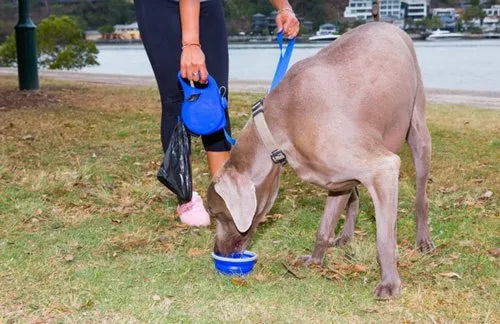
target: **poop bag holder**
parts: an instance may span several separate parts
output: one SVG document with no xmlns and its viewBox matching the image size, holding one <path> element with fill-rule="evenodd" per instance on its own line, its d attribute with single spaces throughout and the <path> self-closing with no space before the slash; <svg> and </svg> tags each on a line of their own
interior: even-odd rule
<svg viewBox="0 0 500 324">
<path fill-rule="evenodd" d="M 214 78 L 208 75 L 208 84 L 201 88 L 193 87 L 182 78 L 179 71 L 178 78 L 184 93 L 184 99 L 181 111 L 181 118 L 188 130 L 195 135 L 209 135 L 223 129 L 227 141 L 232 145 L 236 142 L 231 138 L 226 130 L 226 119 L 227 99 L 219 93 L 219 88 Z"/>
<path fill-rule="evenodd" d="M 175 127 L 168 146 L 164 156 L 163 162 L 158 172 L 157 179 L 178 196 L 181 203 L 185 203 L 191 201 L 192 197 L 192 182 L 191 167 L 189 162 L 190 148 L 189 137 L 186 129 L 182 121 L 179 119 Z"/>
</svg>

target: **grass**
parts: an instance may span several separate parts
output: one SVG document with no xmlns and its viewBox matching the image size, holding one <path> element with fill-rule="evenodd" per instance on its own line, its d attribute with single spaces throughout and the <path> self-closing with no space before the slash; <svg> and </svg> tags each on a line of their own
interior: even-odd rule
<svg viewBox="0 0 500 324">
<path fill-rule="evenodd" d="M 500 226 L 498 204 L 500 151 L 499 112 L 459 106 L 428 106 L 428 119 L 433 139 L 432 177 L 429 187 L 432 236 L 438 248 L 434 254 L 422 255 L 414 250 L 415 228 L 413 204 L 415 194 L 413 172 L 407 148 L 402 153 L 403 166 L 401 174 L 398 227 L 399 267 L 404 286 L 401 298 L 384 302 L 373 299 L 372 291 L 379 277 L 375 248 L 375 226 L 372 205 L 365 190 L 361 191 L 361 211 L 357 223 L 355 242 L 342 249 L 329 249 L 324 267 L 301 268 L 295 264 L 297 257 L 310 252 L 326 195 L 323 190 L 301 182 L 288 167 L 284 173 L 278 201 L 252 241 L 251 249 L 260 255 L 254 273 L 243 281 L 233 281 L 213 271 L 209 252 L 213 246 L 214 229 L 191 229 L 181 226 L 175 216 L 175 199 L 155 178 L 161 155 L 159 136 L 159 97 L 155 89 L 68 83 L 43 80 L 40 93 L 17 93 L 15 78 L 2 77 L 0 85 L 0 322 L 339 322 L 499 322 L 499 262 L 497 258 Z M 249 117 L 249 106 L 260 96 L 253 94 L 232 94 L 230 106 L 236 135 Z M 199 139 L 194 139 L 193 173 L 196 186 L 203 196 L 210 179 Z"/>
</svg>

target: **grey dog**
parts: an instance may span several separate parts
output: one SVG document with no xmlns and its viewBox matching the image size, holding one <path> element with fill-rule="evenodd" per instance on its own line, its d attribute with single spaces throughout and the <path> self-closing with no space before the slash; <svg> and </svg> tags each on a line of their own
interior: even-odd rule
<svg viewBox="0 0 500 324">
<path fill-rule="evenodd" d="M 329 193 L 318 231 L 316 245 L 312 255 L 304 258 L 305 263 L 321 263 L 326 249 L 332 242 L 339 246 L 352 239 L 358 204 L 357 185 L 362 183 L 367 189 L 375 205 L 377 250 L 381 273 L 381 279 L 373 293 L 379 298 L 391 298 L 400 295 L 401 283 L 397 268 L 396 229 L 400 159 L 397 154 L 406 140 L 410 147 L 416 172 L 416 244 L 423 251 L 433 250 L 427 218 L 428 206 L 426 187 L 430 167 L 431 141 L 425 118 L 425 97 L 421 75 L 412 41 L 404 32 L 389 24 L 374 22 L 353 29 L 313 56 L 294 64 L 281 83 L 264 100 L 265 121 L 275 141 L 286 155 L 289 164 L 301 179 L 325 188 Z M 263 216 L 270 210 L 277 196 L 282 165 L 272 162 L 254 120 L 250 119 L 244 128 L 226 163 L 214 178 L 207 192 L 209 213 L 216 218 L 216 233 L 215 252 L 223 255 L 245 249 Z M 343 232 L 336 240 L 332 238 L 341 212 L 347 206 L 348 213 Z"/>
</svg>

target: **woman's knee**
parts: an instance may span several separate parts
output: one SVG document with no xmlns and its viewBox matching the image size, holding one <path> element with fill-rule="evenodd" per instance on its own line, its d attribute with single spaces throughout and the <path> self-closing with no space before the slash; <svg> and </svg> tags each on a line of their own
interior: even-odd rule
<svg viewBox="0 0 500 324">
<path fill-rule="evenodd" d="M 220 152 L 229 151 L 231 148 L 231 144 L 227 141 L 223 130 L 220 130 L 212 134 L 202 136 L 202 142 L 205 149 L 205 151 L 216 152 Z"/>
</svg>

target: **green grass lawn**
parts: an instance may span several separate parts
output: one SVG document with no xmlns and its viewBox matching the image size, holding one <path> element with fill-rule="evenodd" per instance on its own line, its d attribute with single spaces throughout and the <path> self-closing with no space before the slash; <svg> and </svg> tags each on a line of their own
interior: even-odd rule
<svg viewBox="0 0 500 324">
<path fill-rule="evenodd" d="M 284 172 L 279 197 L 266 222 L 261 225 L 249 248 L 260 255 L 254 272 L 242 282 L 215 273 L 209 253 L 213 246 L 214 228 L 192 229 L 181 226 L 175 214 L 176 199 L 155 179 L 161 156 L 159 133 L 160 99 L 155 89 L 67 83 L 42 80 L 43 91 L 34 94 L 16 92 L 17 79 L 3 76 L 0 80 L 0 322 L 354 322 L 463 322 L 468 323 L 499 322 L 499 219 L 500 112 L 461 106 L 429 106 L 427 115 L 433 141 L 433 161 L 429 190 L 432 236 L 437 247 L 436 252 L 424 256 L 414 250 L 415 226 L 413 207 L 415 192 L 412 166 L 407 147 L 401 154 L 403 162 L 400 185 L 398 235 L 400 272 L 403 283 L 402 298 L 390 301 L 376 301 L 371 294 L 379 277 L 375 246 L 375 225 L 372 204 L 365 190 L 361 190 L 361 210 L 357 222 L 355 242 L 342 249 L 328 249 L 324 267 L 303 268 L 296 264 L 297 257 L 311 252 L 326 194 L 324 190 L 301 182 L 288 166 Z M 230 106 L 236 136 L 249 117 L 250 105 L 260 96 L 253 94 L 232 94 Z M 194 138 L 193 177 L 198 191 L 204 196 L 210 180 L 200 140 Z"/>
</svg>

